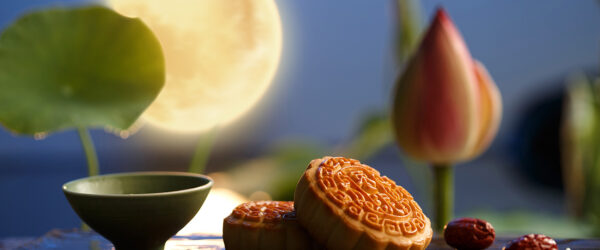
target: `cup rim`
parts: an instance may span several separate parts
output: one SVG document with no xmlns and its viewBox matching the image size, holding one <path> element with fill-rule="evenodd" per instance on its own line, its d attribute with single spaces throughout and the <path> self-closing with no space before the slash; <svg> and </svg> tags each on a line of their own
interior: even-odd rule
<svg viewBox="0 0 600 250">
<path fill-rule="evenodd" d="M 169 196 L 177 194 L 183 194 L 208 189 L 212 187 L 214 182 L 211 177 L 201 174 L 191 173 L 187 172 L 165 171 L 139 171 L 135 172 L 116 173 L 84 177 L 69 181 L 63 184 L 62 187 L 63 192 L 67 194 L 88 197 L 109 198 L 123 198 Z M 208 181 L 206 184 L 190 188 L 165 192 L 146 193 L 138 194 L 106 194 L 86 193 L 78 192 L 67 189 L 68 186 L 74 183 L 79 182 L 101 178 L 110 177 L 119 177 L 122 176 L 187 176 L 200 178 Z"/>
</svg>

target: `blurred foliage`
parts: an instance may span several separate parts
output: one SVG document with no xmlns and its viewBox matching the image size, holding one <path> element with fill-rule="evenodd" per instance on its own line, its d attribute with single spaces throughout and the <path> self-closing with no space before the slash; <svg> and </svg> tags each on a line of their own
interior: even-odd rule
<svg viewBox="0 0 600 250">
<path fill-rule="evenodd" d="M 24 15 L 4 30 L 0 38 L 0 111 L 0 122 L 13 132 L 27 134 L 44 133 L 76 127 L 107 126 L 123 130 L 129 128 L 158 94 L 164 84 L 165 74 L 164 60 L 160 44 L 152 32 L 141 20 L 124 17 L 105 7 L 92 7 L 62 8 L 45 9 Z"/>
<path fill-rule="evenodd" d="M 600 79 L 591 80 L 583 74 L 576 74 L 568 82 L 567 99 L 565 103 L 564 110 L 562 138 L 563 156 L 563 170 L 568 203 L 572 212 L 578 217 L 595 223 L 595 234 L 600 236 L 600 110 Z"/>
<path fill-rule="evenodd" d="M 342 146 L 339 147 L 339 154 L 361 160 L 366 160 L 382 148 L 394 143 L 389 117 L 387 113 L 376 110 L 365 114 L 359 122 L 358 130 L 353 133 L 353 137 L 346 143 Z"/>
<path fill-rule="evenodd" d="M 567 80 L 567 98 L 564 105 L 562 124 L 562 164 L 567 202 L 570 212 L 582 221 L 591 222 L 594 226 L 594 237 L 600 237 L 600 108 L 600 77 L 589 77 L 582 73 L 577 73 Z"/>
<path fill-rule="evenodd" d="M 370 158 L 384 147 L 388 146 L 392 143 L 392 139 L 389 121 L 382 112 L 369 113 L 360 123 L 358 130 L 347 143 L 343 143 L 335 150 L 327 150 L 324 146 L 311 142 L 299 140 L 291 140 L 279 142 L 262 157 L 240 164 L 228 171 L 231 189 L 250 197 L 255 191 L 262 191 L 268 193 L 274 200 L 293 200 L 294 190 L 299 179 L 311 160 L 322 157 L 326 154 L 347 156 L 364 161 Z"/>
<path fill-rule="evenodd" d="M 249 196 L 258 191 L 266 192 L 275 200 L 293 200 L 293 195 L 297 182 L 311 160 L 322 157 L 323 152 L 327 152 L 324 148 L 319 145 L 308 142 L 294 141 L 281 142 L 263 156 L 250 161 L 246 161 L 237 165 L 227 172 L 227 186 L 235 191 L 244 195 Z"/>
<path fill-rule="evenodd" d="M 188 172 L 194 173 L 203 174 L 211 152 L 217 137 L 218 132 L 218 128 L 215 127 L 201 135 L 196 146 L 194 151 L 195 151 L 189 166 Z"/>
<path fill-rule="evenodd" d="M 594 236 L 593 229 L 590 223 L 585 223 L 568 217 L 527 211 L 501 212 L 495 212 L 494 211 L 474 211 L 460 216 L 463 217 L 468 217 L 483 218 L 492 224 L 495 230 L 497 235 L 510 236 L 518 236 L 534 232 L 558 238 L 582 238 Z"/>
<path fill-rule="evenodd" d="M 396 57 L 398 65 L 403 65 L 410 56 L 415 48 L 418 44 L 420 38 L 421 26 L 420 8 L 419 1 L 407 0 L 397 0 L 397 9 L 398 21 L 396 24 Z"/>
<path fill-rule="evenodd" d="M 234 190 L 247 196 L 257 191 L 267 192 L 274 200 L 293 200 L 293 194 L 297 183 L 310 161 L 328 154 L 346 156 L 365 161 L 372 157 L 383 148 L 393 143 L 389 120 L 384 112 L 376 111 L 367 113 L 360 122 L 357 130 L 348 141 L 344 142 L 333 151 L 313 142 L 308 142 L 300 140 L 291 140 L 279 142 L 268 152 L 261 157 L 238 165 L 227 172 L 230 186 Z"/>
</svg>

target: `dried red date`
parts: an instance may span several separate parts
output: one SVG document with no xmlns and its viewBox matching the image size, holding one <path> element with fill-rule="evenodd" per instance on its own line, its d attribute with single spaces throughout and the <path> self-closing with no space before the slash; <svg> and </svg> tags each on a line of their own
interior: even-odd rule
<svg viewBox="0 0 600 250">
<path fill-rule="evenodd" d="M 452 221 L 447 224 L 444 229 L 444 238 L 447 244 L 458 249 L 484 249 L 490 246 L 494 242 L 495 236 L 495 231 L 491 224 L 481 219 L 469 218 L 460 218 Z"/>
<path fill-rule="evenodd" d="M 527 234 L 529 235 L 524 235 L 519 238 L 512 241 L 507 244 L 503 249 L 506 250 L 523 250 L 527 249 L 538 250 L 558 250 L 557 243 L 553 239 L 547 236 L 540 234 Z"/>
</svg>

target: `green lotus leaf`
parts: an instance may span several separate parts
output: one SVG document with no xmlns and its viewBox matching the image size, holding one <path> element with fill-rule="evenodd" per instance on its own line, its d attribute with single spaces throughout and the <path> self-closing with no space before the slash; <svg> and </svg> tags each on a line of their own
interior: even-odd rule
<svg viewBox="0 0 600 250">
<path fill-rule="evenodd" d="M 152 101 L 156 98 L 165 81 L 165 72 L 164 59 L 159 41 L 145 24 L 138 19 L 124 17 L 109 9 L 99 6 L 70 8 L 53 8 L 34 12 L 24 15 L 4 30 L 0 37 L 0 123 L 15 133 L 31 134 L 61 130 L 76 127 L 105 126 L 123 130 L 131 126 Z"/>
</svg>

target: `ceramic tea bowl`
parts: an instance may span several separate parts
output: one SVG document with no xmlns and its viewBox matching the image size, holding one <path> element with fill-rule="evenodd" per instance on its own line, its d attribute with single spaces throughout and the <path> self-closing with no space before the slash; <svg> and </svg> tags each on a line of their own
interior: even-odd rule
<svg viewBox="0 0 600 250">
<path fill-rule="evenodd" d="M 191 220 L 199 210 L 208 194 L 213 182 L 209 177 L 197 174 L 174 172 L 135 172 L 133 173 L 111 174 L 78 179 L 64 184 L 62 188 L 71 206 L 81 219 L 95 231 L 113 243 L 116 250 L 137 249 L 163 249 L 166 241 L 173 236 Z"/>
</svg>

